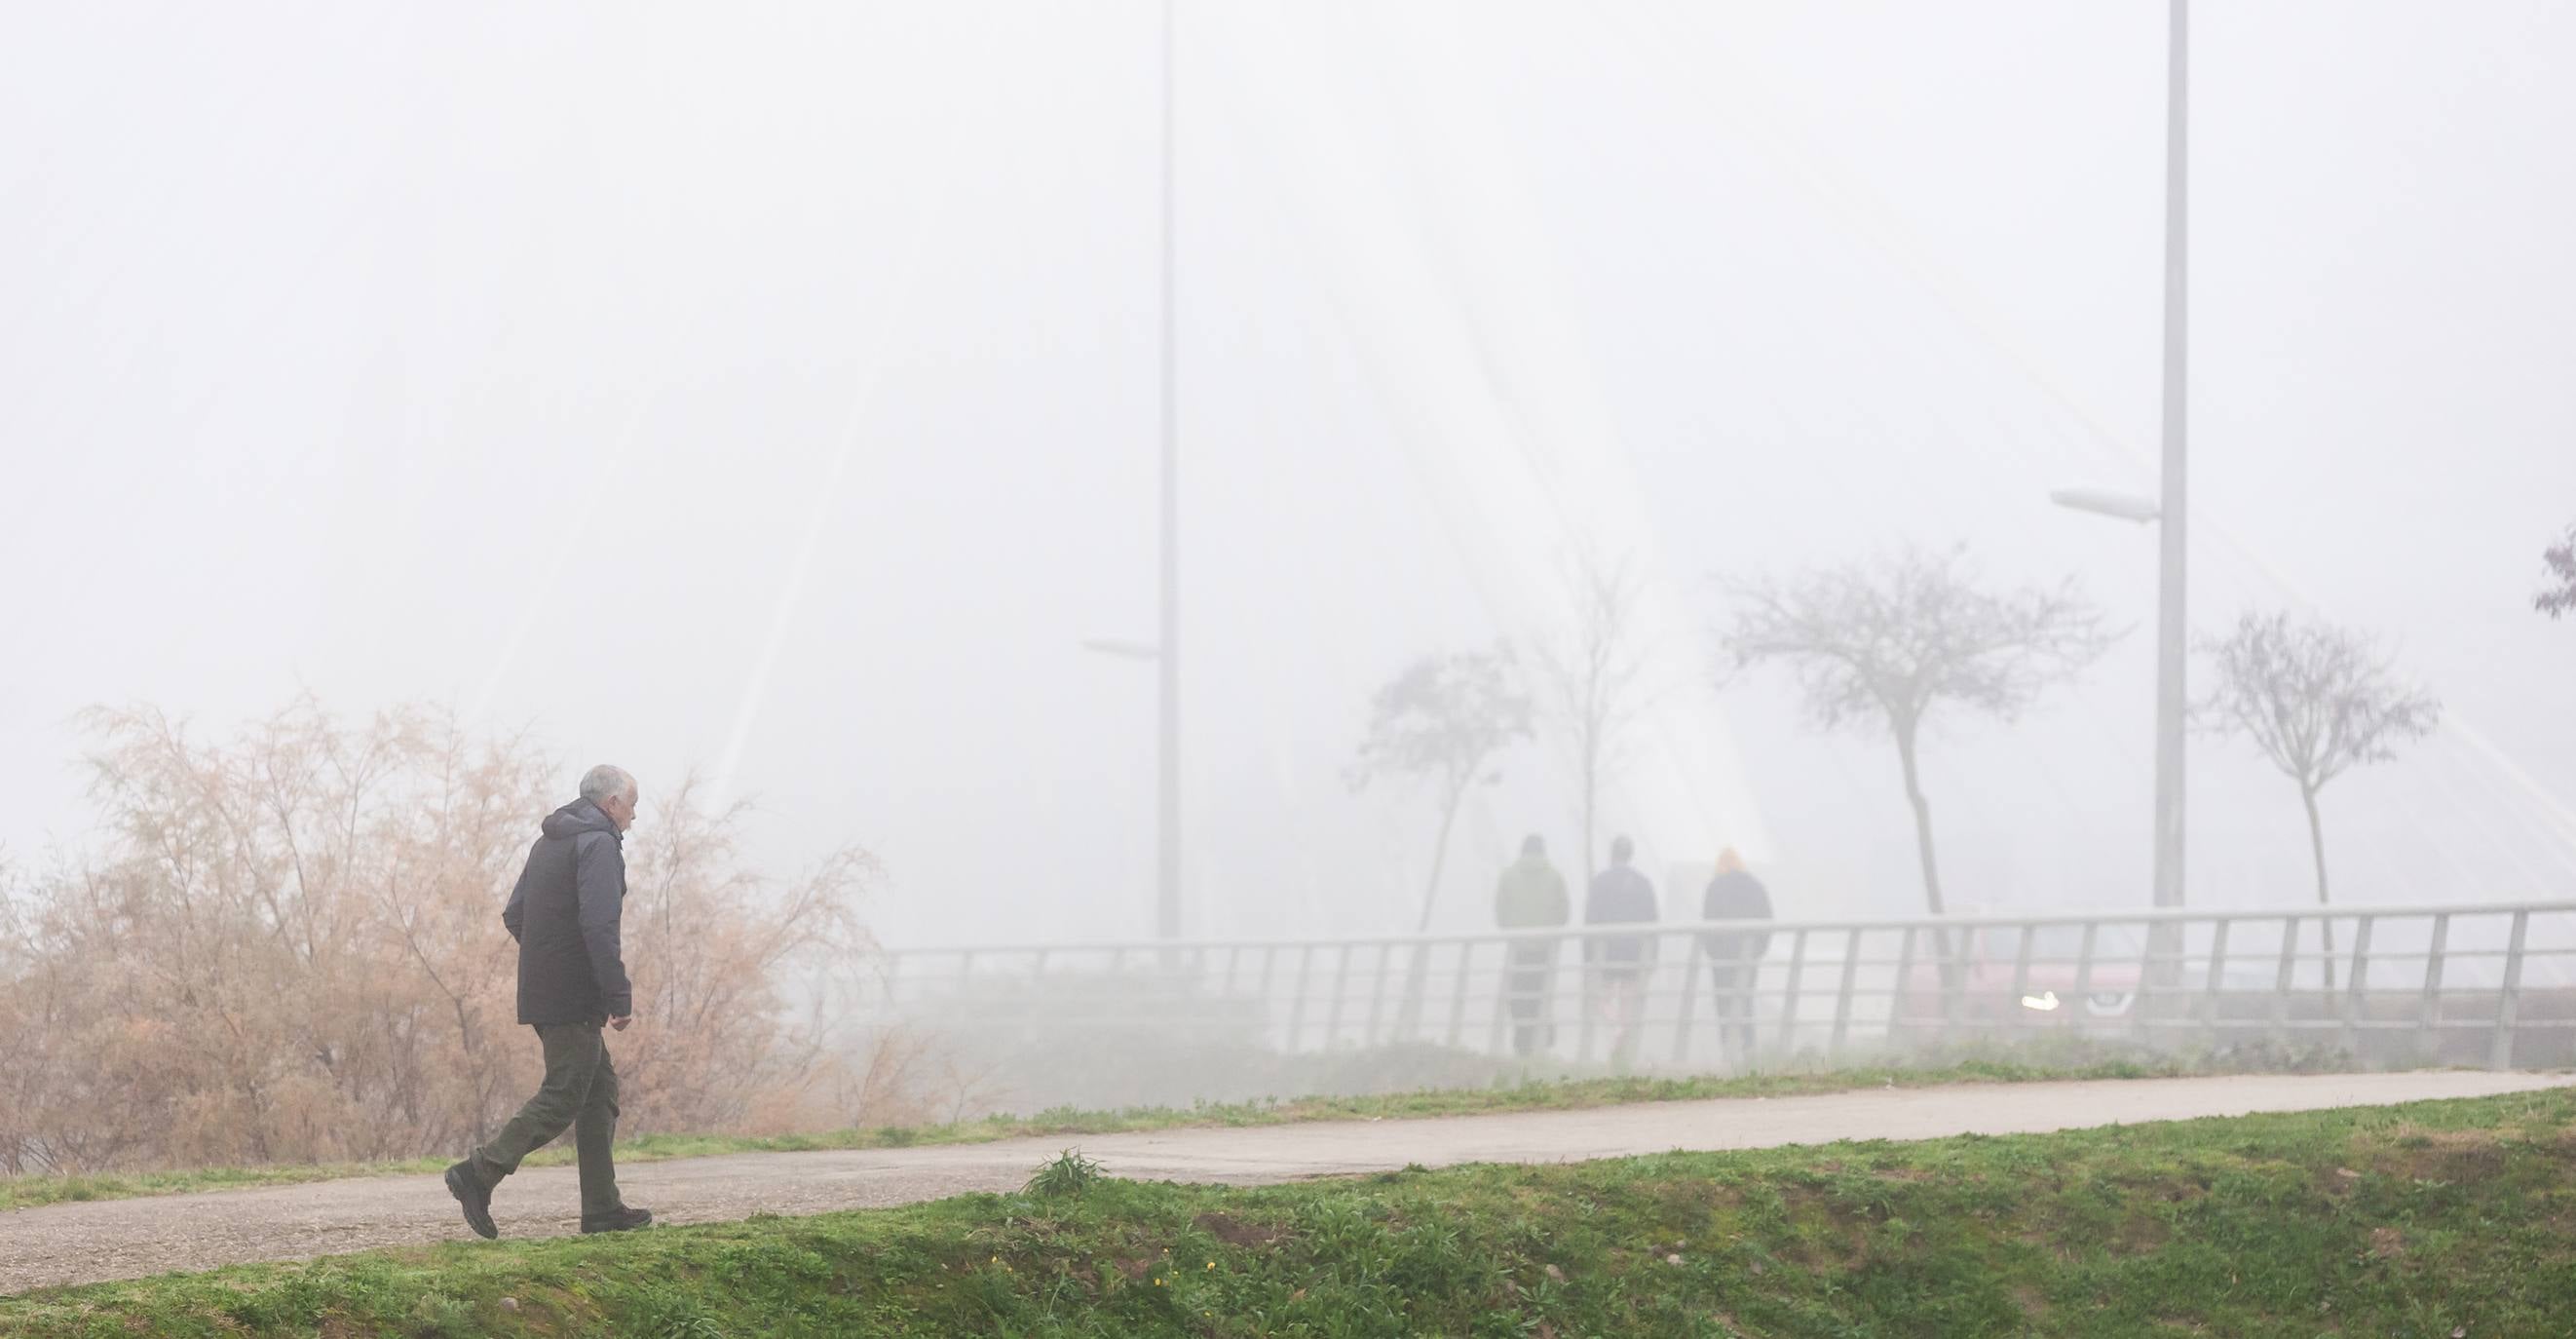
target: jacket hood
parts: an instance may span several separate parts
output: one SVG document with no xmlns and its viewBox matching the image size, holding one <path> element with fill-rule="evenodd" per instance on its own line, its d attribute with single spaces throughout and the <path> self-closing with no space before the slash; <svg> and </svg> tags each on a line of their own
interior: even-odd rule
<svg viewBox="0 0 2576 1339">
<path fill-rule="evenodd" d="M 613 821 L 592 801 L 584 799 L 563 806 L 548 816 L 541 825 L 541 833 L 548 838 L 571 838 L 587 832 L 606 832 L 622 841 L 622 837 Z"/>
</svg>

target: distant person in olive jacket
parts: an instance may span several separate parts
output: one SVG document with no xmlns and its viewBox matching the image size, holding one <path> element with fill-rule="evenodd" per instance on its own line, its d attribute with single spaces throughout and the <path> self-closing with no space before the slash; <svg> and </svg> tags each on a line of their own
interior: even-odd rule
<svg viewBox="0 0 2576 1339">
<path fill-rule="evenodd" d="M 1513 1053 L 1524 1058 L 1552 1043 L 1554 1031 L 1549 1005 L 1553 992 L 1553 978 L 1561 941 L 1553 936 L 1513 941 L 1508 948 L 1506 990 L 1513 1027 Z M 1565 879 L 1548 859 L 1542 837 L 1534 834 L 1525 837 L 1519 858 L 1502 873 L 1496 890 L 1497 927 L 1508 930 L 1564 926 L 1572 912 Z"/>
<path fill-rule="evenodd" d="M 1756 1035 L 1754 1004 L 1759 964 L 1769 945 L 1770 931 L 1762 930 L 1711 932 L 1702 936 L 1701 947 L 1710 959 L 1711 984 L 1722 1044 L 1736 1063 L 1745 1064 L 1753 1057 Z M 1730 847 L 1720 855 L 1715 875 L 1704 893 L 1702 919 L 1712 921 L 1767 921 L 1773 918 L 1773 908 L 1764 885 L 1748 871 L 1740 855 Z"/>
<path fill-rule="evenodd" d="M 605 763 L 584 775 L 578 800 L 548 815 L 501 919 L 519 946 L 518 1021 L 534 1028 L 542 1045 L 546 1074 L 538 1091 L 494 1138 L 446 1170 L 445 1179 L 472 1230 L 487 1239 L 499 1235 L 488 1210 L 493 1189 L 531 1153 L 571 1127 L 575 1133 L 584 1233 L 630 1230 L 652 1222 L 649 1210 L 624 1206 L 617 1189 L 611 1152 L 619 1109 L 617 1083 L 602 1029 L 625 1030 L 632 1020 L 632 991 L 622 960 L 620 919 L 626 887 L 622 839 L 635 817 L 639 789 L 633 776 Z"/>
</svg>

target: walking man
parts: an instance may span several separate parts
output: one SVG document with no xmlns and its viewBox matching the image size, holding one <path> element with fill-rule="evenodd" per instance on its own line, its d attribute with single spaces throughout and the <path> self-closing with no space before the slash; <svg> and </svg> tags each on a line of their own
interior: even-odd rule
<svg viewBox="0 0 2576 1339">
<path fill-rule="evenodd" d="M 1508 948 L 1506 988 L 1513 1028 L 1513 1054 L 1525 1058 L 1553 1042 L 1550 1002 L 1560 939 L 1546 937 L 1513 941 Z M 1525 838 L 1519 858 L 1503 872 L 1496 889 L 1497 926 L 1505 930 L 1564 926 L 1571 912 L 1565 880 L 1548 859 L 1542 837 L 1533 833 Z"/>
<path fill-rule="evenodd" d="M 1702 947 L 1710 960 L 1712 997 L 1718 1017 L 1721 1046 L 1738 1067 L 1751 1064 L 1756 1040 L 1755 999 L 1758 970 L 1771 938 L 1767 928 L 1745 931 L 1711 932 L 1703 936 Z M 1704 892 L 1702 919 L 1712 921 L 1769 921 L 1774 912 L 1764 885 L 1748 871 L 1740 855 L 1730 847 L 1720 855 L 1714 877 Z"/>
<path fill-rule="evenodd" d="M 579 799 L 547 816 L 504 913 L 503 924 L 519 943 L 518 1018 L 535 1029 L 543 1050 L 546 1074 L 538 1091 L 492 1140 L 446 1170 L 445 1179 L 472 1230 L 487 1240 L 498 1236 L 489 1208 L 492 1191 L 531 1153 L 571 1127 L 575 1133 L 584 1233 L 630 1230 L 652 1222 L 650 1210 L 624 1206 L 617 1189 L 611 1152 L 618 1113 L 618 1086 L 602 1029 L 626 1030 L 632 1019 L 631 987 L 621 957 L 620 915 L 626 887 L 621 838 L 634 820 L 639 791 L 634 777 L 618 767 L 602 764 L 582 778 Z"/>
<path fill-rule="evenodd" d="M 1633 1055 L 1645 984 L 1655 956 L 1655 937 L 1650 933 L 1588 938 L 1585 942 L 1587 964 L 1591 969 L 1597 1007 L 1605 1014 L 1614 1032 L 1610 1051 L 1613 1064 L 1623 1070 Z M 1650 924 L 1659 919 L 1655 891 L 1650 881 L 1633 866 L 1634 844 L 1627 835 L 1616 836 L 1610 848 L 1611 865 L 1596 875 L 1587 893 L 1586 922 L 1591 925 Z"/>
</svg>

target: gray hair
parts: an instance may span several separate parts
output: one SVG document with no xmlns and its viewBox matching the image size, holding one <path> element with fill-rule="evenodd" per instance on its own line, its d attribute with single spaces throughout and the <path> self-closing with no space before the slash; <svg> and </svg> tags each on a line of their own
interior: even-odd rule
<svg viewBox="0 0 2576 1339">
<path fill-rule="evenodd" d="M 614 796 L 633 796 L 637 791 L 637 784 L 633 776 L 621 768 L 608 764 L 601 764 L 590 769 L 582 778 L 579 789 L 580 798 L 595 803 Z"/>
</svg>

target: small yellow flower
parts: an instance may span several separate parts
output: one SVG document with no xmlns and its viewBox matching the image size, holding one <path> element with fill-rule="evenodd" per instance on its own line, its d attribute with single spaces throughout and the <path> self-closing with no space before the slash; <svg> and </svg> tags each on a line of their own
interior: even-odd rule
<svg viewBox="0 0 2576 1339">
<path fill-rule="evenodd" d="M 1216 1266 L 1215 1262 L 1211 1260 L 1212 1261 L 1207 1262 L 1206 1268 L 1212 1271 Z"/>
</svg>

